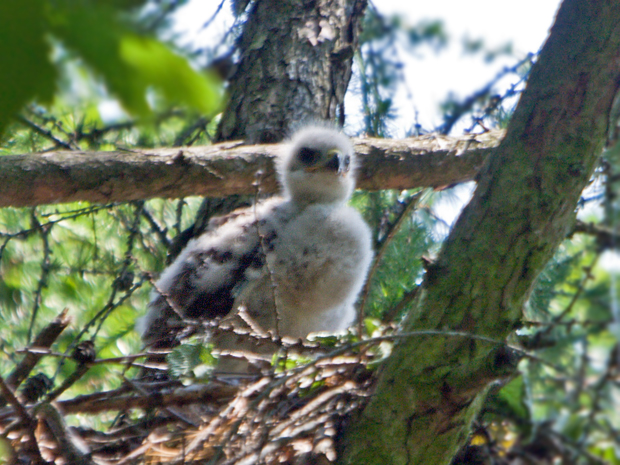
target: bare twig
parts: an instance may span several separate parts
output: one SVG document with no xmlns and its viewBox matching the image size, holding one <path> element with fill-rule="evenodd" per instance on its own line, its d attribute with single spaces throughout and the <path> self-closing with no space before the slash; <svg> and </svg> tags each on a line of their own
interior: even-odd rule
<svg viewBox="0 0 620 465">
<path fill-rule="evenodd" d="M 198 424 L 186 416 L 183 412 L 178 410 L 173 407 L 168 406 L 164 406 L 163 409 L 169 414 L 173 417 L 179 420 L 188 425 L 191 425 L 197 428 Z M 145 389 L 141 386 L 124 377 L 123 380 L 137 392 L 141 395 L 147 397 L 151 394 Z M 153 392 L 158 392 L 156 391 L 150 391 Z"/>
<path fill-rule="evenodd" d="M 167 229 L 160 226 L 150 212 L 146 207 L 142 209 L 142 214 L 147 221 L 150 225 L 153 231 L 167 250 L 170 246 L 170 240 L 167 235 Z"/>
<path fill-rule="evenodd" d="M 578 233 L 587 234 L 595 237 L 597 244 L 603 249 L 607 249 L 615 247 L 620 242 L 620 236 L 612 230 L 603 226 L 596 225 L 592 223 L 586 223 L 577 219 L 572 233 Z"/>
<path fill-rule="evenodd" d="M 168 355 L 172 350 L 153 350 L 147 352 L 118 357 L 114 357 L 102 359 L 97 359 L 88 363 L 92 365 L 99 364 L 120 364 L 125 365 L 132 362 L 136 359 L 150 357 L 156 355 Z M 67 356 L 64 353 L 54 352 L 48 349 L 40 348 L 33 345 L 33 346 L 24 349 L 16 350 L 16 353 L 35 354 L 39 356 L 63 357 Z"/>
<path fill-rule="evenodd" d="M 387 322 L 393 321 L 396 316 L 400 314 L 415 298 L 419 290 L 419 286 L 417 286 L 412 289 L 404 294 L 402 298 L 396 305 L 382 315 L 382 321 Z"/>
<path fill-rule="evenodd" d="M 90 367 L 90 364 L 79 364 L 76 368 L 63 382 L 58 388 L 51 392 L 46 396 L 46 402 L 49 402 L 57 398 L 64 392 L 68 389 L 76 382 L 84 376 L 88 371 Z"/>
<path fill-rule="evenodd" d="M 524 64 L 534 61 L 535 55 L 530 53 L 512 67 L 504 69 L 499 73 L 488 83 L 484 87 L 465 99 L 462 103 L 456 104 L 452 113 L 448 114 L 444 117 L 444 123 L 436 130 L 442 134 L 448 134 L 459 119 L 472 109 L 477 102 L 489 95 L 496 83 L 501 79 L 508 74 L 517 72 Z M 519 82 L 522 82 L 525 78 L 521 78 Z"/>
<path fill-rule="evenodd" d="M 208 28 L 215 19 L 220 12 L 226 0 L 221 0 L 221 1 L 217 8 L 210 18 L 202 25 L 201 29 L 205 29 Z"/>
<path fill-rule="evenodd" d="M 238 388 L 224 384 L 212 382 L 206 385 L 197 385 L 165 390 L 159 389 L 145 396 L 132 394 L 110 396 L 105 393 L 99 393 L 92 395 L 86 395 L 67 400 L 57 402 L 62 411 L 68 414 L 73 413 L 80 413 L 95 414 L 105 411 L 120 411 L 134 409 L 151 409 L 157 407 L 186 405 L 198 402 L 220 402 L 230 398 L 237 392 Z"/>
<path fill-rule="evenodd" d="M 211 120 L 210 118 L 200 117 L 196 121 L 177 136 L 174 141 L 172 147 L 189 146 L 193 145 L 198 138 L 202 132 L 205 132 L 207 126 Z M 191 135 L 197 130 L 199 130 L 195 136 L 190 139 Z"/>
<path fill-rule="evenodd" d="M 51 404 L 46 402 L 41 404 L 36 407 L 37 416 L 42 418 L 58 445 L 57 451 L 60 456 L 65 459 L 65 463 L 79 465 L 93 465 L 96 463 L 91 460 L 87 451 L 85 452 L 76 447 L 75 440 L 77 439 L 75 433 L 69 430 L 61 413 Z"/>
<path fill-rule="evenodd" d="M 66 150 L 76 150 L 70 144 L 59 139 L 54 136 L 51 131 L 45 129 L 39 126 L 33 122 L 21 115 L 17 115 L 16 118 L 20 123 L 33 130 L 37 133 L 52 141 L 57 147 L 61 147 Z"/>
<path fill-rule="evenodd" d="M 47 282 L 51 266 L 51 259 L 50 257 L 51 251 L 49 243 L 49 235 L 52 228 L 51 226 L 43 228 L 36 217 L 36 212 L 33 208 L 32 219 L 36 229 L 38 227 L 41 233 L 41 238 L 43 245 L 43 257 L 41 263 L 41 274 L 34 295 L 30 324 L 28 328 L 27 337 L 27 341 L 30 342 L 36 319 L 41 303 L 43 288 L 47 286 Z"/>
<path fill-rule="evenodd" d="M 5 401 L 13 407 L 20 418 L 22 425 L 27 431 L 29 446 L 29 452 L 36 464 L 42 464 L 46 463 L 42 457 L 37 443 L 35 434 L 36 422 L 30 415 L 26 409 L 16 397 L 2 377 L 0 377 L 0 392 Z"/>
<path fill-rule="evenodd" d="M 275 321 L 274 328 L 276 340 L 280 340 L 281 337 L 280 330 L 281 319 L 279 309 L 281 308 L 280 304 L 278 284 L 272 267 L 269 261 L 269 256 L 267 252 L 267 248 L 264 235 L 260 229 L 260 222 L 257 211 L 257 207 L 260 199 L 261 189 L 261 184 L 263 173 L 262 169 L 256 172 L 256 178 L 254 184 L 255 188 L 254 213 L 256 232 L 258 236 L 262 254 L 265 260 L 265 266 L 269 274 L 273 301 L 274 301 Z"/>
<path fill-rule="evenodd" d="M 71 320 L 68 314 L 68 309 L 65 308 L 58 316 L 37 335 L 32 343 L 28 348 L 30 349 L 37 348 L 49 348 L 56 340 L 62 332 L 69 324 Z M 29 352 L 20 363 L 6 379 L 6 383 L 10 388 L 15 389 L 26 379 L 30 372 L 39 361 L 43 355 L 32 352 Z"/>
</svg>

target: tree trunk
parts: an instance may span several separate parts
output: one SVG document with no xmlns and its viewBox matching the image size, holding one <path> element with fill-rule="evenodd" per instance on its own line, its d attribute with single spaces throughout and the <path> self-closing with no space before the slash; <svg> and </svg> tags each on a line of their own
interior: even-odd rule
<svg viewBox="0 0 620 465">
<path fill-rule="evenodd" d="M 230 101 L 222 117 L 216 137 L 218 141 L 243 139 L 251 143 L 272 143 L 282 141 L 298 123 L 320 120 L 334 121 L 337 116 L 344 122 L 344 95 L 351 76 L 353 54 L 357 47 L 361 23 L 367 0 L 261 0 L 254 2 L 237 44 L 239 62 L 229 84 Z"/>
<path fill-rule="evenodd" d="M 582 190 L 591 177 L 604 143 L 612 101 L 620 85 L 620 5 L 617 0 L 565 0 L 500 147 L 480 173 L 476 192 L 445 244 L 436 263 L 429 269 L 415 309 L 404 321 L 403 331 L 430 329 L 462 331 L 501 340 L 518 327 L 523 305 L 536 278 L 574 222 L 576 206 Z M 411 338 L 397 344 L 380 377 L 376 392 L 363 412 L 350 426 L 345 436 L 343 464 L 448 464 L 467 437 L 469 425 L 478 413 L 490 383 L 514 371 L 508 351 L 500 346 L 474 338 L 433 336 Z"/>
</svg>

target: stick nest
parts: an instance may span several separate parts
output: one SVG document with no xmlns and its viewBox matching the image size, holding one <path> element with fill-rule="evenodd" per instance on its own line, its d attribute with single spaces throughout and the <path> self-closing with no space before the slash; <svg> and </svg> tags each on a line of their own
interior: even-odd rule
<svg viewBox="0 0 620 465">
<path fill-rule="evenodd" d="M 151 376 L 126 381 L 121 388 L 62 400 L 50 400 L 49 395 L 39 402 L 28 400 L 16 388 L 14 378 L 11 385 L 0 379 L 5 405 L 0 411 L 0 430 L 5 439 L 0 444 L 10 458 L 8 463 L 115 464 L 203 463 L 210 464 L 321 464 L 334 462 L 337 458 L 340 438 L 348 421 L 364 405 L 372 390 L 376 376 L 371 367 L 386 355 L 375 343 L 352 343 L 349 339 L 326 349 L 319 344 L 304 344 L 305 353 L 311 361 L 284 369 L 269 368 L 256 375 L 213 376 L 206 382 L 183 383 L 165 376 L 161 380 Z M 66 417 L 76 414 L 87 414 L 110 418 L 105 412 L 118 412 L 114 422 L 103 421 L 100 428 L 66 426 Z M 95 361 L 84 361 L 82 372 Z M 34 384 L 45 385 L 41 379 Z"/>
</svg>

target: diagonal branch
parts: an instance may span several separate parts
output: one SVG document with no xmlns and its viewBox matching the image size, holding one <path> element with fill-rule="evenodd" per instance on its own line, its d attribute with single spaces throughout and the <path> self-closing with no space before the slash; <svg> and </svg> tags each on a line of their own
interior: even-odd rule
<svg viewBox="0 0 620 465">
<path fill-rule="evenodd" d="M 74 150 L 74 147 L 67 143 L 55 137 L 52 132 L 46 129 L 39 126 L 21 115 L 17 115 L 16 119 L 21 123 L 27 127 L 33 130 L 37 133 L 49 139 L 56 144 L 56 147 L 61 147 L 66 150 Z"/>
<path fill-rule="evenodd" d="M 61 333 L 69 324 L 72 321 L 68 315 L 68 309 L 64 309 L 56 318 L 39 333 L 29 347 L 32 348 L 49 348 L 56 340 Z M 28 352 L 22 361 L 6 379 L 6 383 L 10 388 L 15 389 L 20 385 L 23 380 L 27 378 L 30 372 L 38 362 L 45 354 L 32 352 Z"/>
<path fill-rule="evenodd" d="M 590 179 L 607 138 L 608 120 L 614 99 L 620 88 L 620 11 L 617 0 L 564 0 L 548 39 L 532 69 L 527 85 L 501 144 L 478 175 L 476 192 L 458 220 L 434 264 L 428 268 L 424 284 L 417 293 L 414 308 L 401 323 L 404 331 L 437 330 L 469 331 L 477 335 L 503 340 L 518 326 L 524 304 L 535 280 L 575 222 L 575 211 L 582 191 Z M 516 370 L 494 348 L 467 341 L 415 338 L 397 344 L 381 373 L 376 390 L 365 410 L 346 433 L 342 464 L 425 463 L 448 464 L 467 437 L 469 427 L 480 411 L 490 385 Z"/>
</svg>

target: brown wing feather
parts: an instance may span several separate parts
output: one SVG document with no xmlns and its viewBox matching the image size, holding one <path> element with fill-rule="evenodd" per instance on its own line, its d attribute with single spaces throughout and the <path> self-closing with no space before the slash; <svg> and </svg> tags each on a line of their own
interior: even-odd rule
<svg viewBox="0 0 620 465">
<path fill-rule="evenodd" d="M 200 238 L 189 244 L 187 248 L 168 269 L 157 284 L 154 297 L 149 305 L 149 312 L 144 323 L 142 337 L 146 344 L 155 347 L 168 347 L 176 345 L 174 341 L 183 326 L 169 323 L 174 320 L 180 321 L 180 315 L 192 319 L 204 319 L 209 320 L 228 315 L 233 307 L 236 289 L 243 285 L 248 268 L 259 269 L 264 265 L 264 258 L 258 237 L 254 209 L 243 209 L 211 220 L 208 231 Z"/>
</svg>

